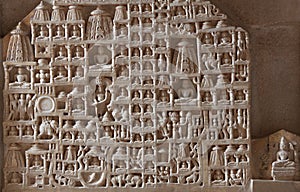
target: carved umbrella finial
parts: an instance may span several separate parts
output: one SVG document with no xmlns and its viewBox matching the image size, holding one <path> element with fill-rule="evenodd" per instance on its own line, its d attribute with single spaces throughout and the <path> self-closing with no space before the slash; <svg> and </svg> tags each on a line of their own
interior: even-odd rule
<svg viewBox="0 0 300 192">
<path fill-rule="evenodd" d="M 29 38 L 26 33 L 26 32 L 22 30 L 21 25 L 21 21 L 16 28 L 16 29 L 11 32 L 11 36 L 9 42 L 7 53 L 6 61 L 24 62 L 25 61 L 32 61 L 34 60 L 33 55 L 33 51 L 30 42 Z"/>
</svg>

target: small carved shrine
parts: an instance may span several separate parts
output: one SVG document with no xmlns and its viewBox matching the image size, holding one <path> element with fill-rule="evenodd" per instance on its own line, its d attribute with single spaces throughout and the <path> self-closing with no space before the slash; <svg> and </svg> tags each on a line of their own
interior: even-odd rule
<svg viewBox="0 0 300 192">
<path fill-rule="evenodd" d="M 11 33 L 4 64 L 5 78 L 4 99 L 5 103 L 3 124 L 4 130 L 5 156 L 4 168 L 5 190 L 34 190 L 38 188 L 52 190 L 63 190 L 99 188 L 123 189 L 130 188 L 179 187 L 183 189 L 200 191 L 202 187 L 212 191 L 223 189 L 238 190 L 246 185 L 250 177 L 249 59 L 248 34 L 242 28 L 229 25 L 226 21 L 226 15 L 208 1 L 198 0 L 54 0 L 53 6 L 42 2 L 35 9 L 30 20 L 31 32 L 27 34 L 21 22 Z M 274 162 L 274 166 L 283 164 Z"/>
<path fill-rule="evenodd" d="M 257 179 L 262 179 L 292 181 L 300 181 L 300 167 L 299 160 L 300 162 L 299 153 L 299 149 L 300 137 L 283 129 L 264 138 L 252 140 L 252 148 L 255 149 L 255 157 L 254 154 L 251 162 L 252 166 L 252 178 Z"/>
</svg>

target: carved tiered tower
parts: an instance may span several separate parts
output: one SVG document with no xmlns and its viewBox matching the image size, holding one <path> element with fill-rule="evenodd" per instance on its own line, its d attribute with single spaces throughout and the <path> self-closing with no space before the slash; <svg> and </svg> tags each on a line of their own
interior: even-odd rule
<svg viewBox="0 0 300 192">
<path fill-rule="evenodd" d="M 250 177 L 250 164 L 249 71 L 248 34 L 241 28 L 228 25 L 224 14 L 208 1 L 198 0 L 137 0 L 55 0 L 51 13 L 50 6 L 42 3 L 35 9 L 31 22 L 31 43 L 21 24 L 11 34 L 6 60 L 3 64 L 5 71 L 4 141 L 6 146 L 5 181 L 5 189 L 29 189 L 41 188 L 46 189 L 61 188 L 65 190 L 76 188 L 151 188 L 161 186 L 169 187 L 174 186 L 190 190 L 199 190 L 203 188 L 214 191 L 222 189 L 214 186 L 224 186 L 236 191 L 245 186 Z M 94 10 L 85 18 L 92 6 Z"/>
</svg>

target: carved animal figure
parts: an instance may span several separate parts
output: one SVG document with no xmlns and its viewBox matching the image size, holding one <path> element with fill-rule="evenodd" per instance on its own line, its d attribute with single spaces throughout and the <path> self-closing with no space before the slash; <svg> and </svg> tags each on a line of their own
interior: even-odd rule
<svg viewBox="0 0 300 192">
<path fill-rule="evenodd" d="M 137 175 L 133 175 L 129 174 L 126 178 L 125 181 L 126 179 L 126 183 L 125 187 L 130 186 L 134 186 L 134 184 L 136 188 L 140 186 L 142 182 L 142 181 L 141 177 Z"/>
<path fill-rule="evenodd" d="M 111 182 L 114 188 L 115 187 L 121 187 L 122 185 L 125 181 L 125 175 L 115 175 L 117 176 L 113 176 L 111 179 Z"/>
<path fill-rule="evenodd" d="M 194 171 L 191 175 L 186 178 L 186 180 L 187 184 L 194 183 L 198 182 L 197 181 L 197 173 L 195 172 Z"/>
</svg>

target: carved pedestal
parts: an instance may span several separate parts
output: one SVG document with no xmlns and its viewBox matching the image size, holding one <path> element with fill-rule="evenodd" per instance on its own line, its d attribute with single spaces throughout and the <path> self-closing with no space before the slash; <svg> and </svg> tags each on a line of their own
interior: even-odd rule
<svg viewBox="0 0 300 192">
<path fill-rule="evenodd" d="M 284 167 L 280 168 L 272 168 L 271 176 L 272 176 L 274 180 L 294 180 L 295 175 L 296 171 L 296 168 L 294 167 Z"/>
</svg>

